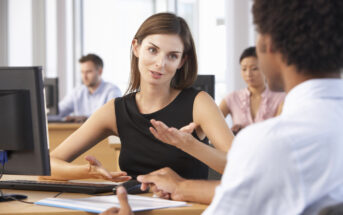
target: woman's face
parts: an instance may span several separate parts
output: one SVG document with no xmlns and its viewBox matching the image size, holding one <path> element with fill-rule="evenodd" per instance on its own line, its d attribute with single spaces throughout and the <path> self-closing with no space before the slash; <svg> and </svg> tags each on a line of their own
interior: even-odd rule
<svg viewBox="0 0 343 215">
<path fill-rule="evenodd" d="M 264 77 L 262 73 L 260 71 L 258 67 L 258 61 L 256 57 L 245 57 L 241 62 L 241 74 L 243 79 L 249 87 L 259 87 L 263 85 L 264 85 Z"/>
<path fill-rule="evenodd" d="M 170 86 L 171 79 L 173 78 L 175 74 L 177 69 L 181 68 L 184 62 L 182 58 L 184 47 L 183 43 L 181 39 L 178 35 L 170 34 L 153 34 L 155 35 L 150 35 L 144 38 L 141 44 L 138 44 L 136 39 L 133 42 L 133 51 L 135 55 L 138 59 L 138 66 L 140 74 L 141 79 L 141 83 L 144 82 L 154 85 L 161 85 Z"/>
</svg>

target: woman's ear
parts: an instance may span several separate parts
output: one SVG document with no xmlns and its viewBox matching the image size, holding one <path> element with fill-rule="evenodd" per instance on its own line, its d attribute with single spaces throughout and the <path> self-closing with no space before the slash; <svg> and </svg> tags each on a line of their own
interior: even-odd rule
<svg viewBox="0 0 343 215">
<path fill-rule="evenodd" d="M 187 55 L 185 55 L 181 61 L 177 69 L 181 69 L 184 64 L 187 60 Z"/>
<path fill-rule="evenodd" d="M 132 42 L 132 50 L 134 55 L 138 58 L 139 58 L 139 53 L 140 45 L 138 44 L 138 40 L 137 39 L 133 39 Z"/>
</svg>

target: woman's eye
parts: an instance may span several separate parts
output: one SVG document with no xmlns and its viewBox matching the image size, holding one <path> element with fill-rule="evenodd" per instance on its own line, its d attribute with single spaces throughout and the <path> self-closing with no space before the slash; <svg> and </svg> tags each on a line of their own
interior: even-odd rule
<svg viewBox="0 0 343 215">
<path fill-rule="evenodd" d="M 156 48 L 151 47 L 147 49 L 149 50 L 148 51 L 151 53 L 156 53 L 157 49 L 156 51 Z"/>
<path fill-rule="evenodd" d="M 171 60 L 174 60 L 178 58 L 179 57 L 175 54 L 170 54 L 169 57 Z"/>
</svg>

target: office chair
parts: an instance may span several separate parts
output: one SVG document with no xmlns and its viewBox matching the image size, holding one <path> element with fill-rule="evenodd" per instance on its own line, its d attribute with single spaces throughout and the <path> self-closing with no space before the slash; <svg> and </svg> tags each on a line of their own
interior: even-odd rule
<svg viewBox="0 0 343 215">
<path fill-rule="evenodd" d="M 202 90 L 206 92 L 210 95 L 211 95 L 214 100 L 215 96 L 215 75 L 198 75 L 198 76 L 193 86 L 195 89 Z"/>
<path fill-rule="evenodd" d="M 215 76 L 213 75 L 198 75 L 197 79 L 193 85 L 194 88 L 200 90 L 202 90 L 208 93 L 214 100 L 215 96 Z M 221 174 L 217 173 L 217 172 L 210 168 L 209 167 L 208 178 L 210 180 L 220 180 L 221 178 Z M 213 145 L 211 144 L 209 145 L 213 147 Z"/>
</svg>

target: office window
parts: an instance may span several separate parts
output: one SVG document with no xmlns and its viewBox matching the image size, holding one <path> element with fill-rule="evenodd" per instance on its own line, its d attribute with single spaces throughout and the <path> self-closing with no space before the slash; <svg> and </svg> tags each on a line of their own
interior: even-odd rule
<svg viewBox="0 0 343 215">
<path fill-rule="evenodd" d="M 154 9 L 153 0 L 96 0 L 84 0 L 83 11 L 83 54 L 94 53 L 99 55 L 104 60 L 104 68 L 103 79 L 119 86 L 123 94 L 128 86 L 128 82 L 130 70 L 130 46 L 134 35 L 143 21 L 152 14 Z"/>
</svg>

